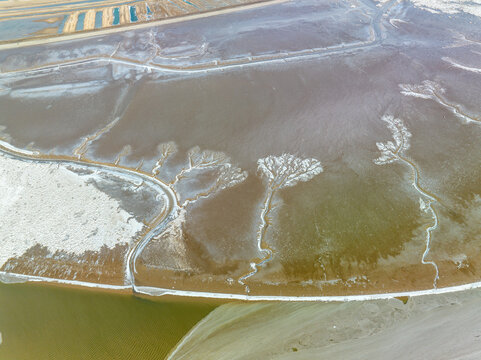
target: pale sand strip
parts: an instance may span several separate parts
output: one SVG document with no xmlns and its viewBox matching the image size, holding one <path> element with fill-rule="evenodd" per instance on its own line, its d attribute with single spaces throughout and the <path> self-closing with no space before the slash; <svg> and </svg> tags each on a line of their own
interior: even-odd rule
<svg viewBox="0 0 481 360">
<path fill-rule="evenodd" d="M 109 7 L 117 7 L 124 3 L 135 4 L 137 0 L 124 0 L 124 2 L 120 2 L 119 0 L 102 0 L 101 2 L 93 4 L 88 2 L 79 3 L 73 5 L 69 2 L 56 4 L 53 16 L 67 15 L 72 12 L 76 11 L 81 12 L 85 12 L 91 9 L 98 11 L 102 8 Z M 19 8 L 3 9 L 0 0 L 0 21 L 13 18 L 20 19 L 24 19 L 48 15 L 52 15 L 52 6 L 48 6 L 44 8 L 38 8 L 38 6 L 34 6 L 34 9 L 29 7 L 25 8 L 17 7 Z M 32 10 L 36 11 L 32 12 Z"/>
<path fill-rule="evenodd" d="M 161 296 L 168 295 L 186 297 L 219 299 L 249 301 L 270 301 L 293 302 L 344 302 L 374 300 L 390 299 L 404 297 L 415 297 L 429 295 L 436 295 L 452 293 L 481 288 L 481 282 L 472 283 L 449 287 L 433 289 L 403 292 L 339 296 L 276 296 L 250 295 L 223 293 L 203 292 L 166 289 L 144 286 L 122 286 L 61 279 L 10 273 L 4 271 L 0 271 L 0 282 L 6 283 L 25 282 L 43 282 L 63 284 L 93 288 L 106 289 L 123 290 L 133 288 L 135 293 L 151 296 Z"/>
<path fill-rule="evenodd" d="M 2 140 L 0 140 L 0 146 L 4 147 L 8 150 L 13 152 L 18 153 L 22 155 L 31 156 L 38 156 L 41 154 L 37 151 L 32 151 L 23 148 L 21 149 L 11 144 L 6 141 Z"/>
<path fill-rule="evenodd" d="M 67 34 L 72 33 L 76 32 L 75 31 L 78 19 L 79 12 L 74 12 L 72 13 L 71 13 L 66 21 L 63 29 L 63 33 Z"/>
<path fill-rule="evenodd" d="M 448 57 L 443 57 L 442 60 L 449 63 L 450 64 L 454 67 L 464 70 L 476 73 L 481 74 L 481 68 L 471 67 L 466 66 L 456 62 L 450 58 Z"/>
<path fill-rule="evenodd" d="M 111 7 L 107 7 L 109 8 L 104 8 L 102 11 L 102 26 L 103 28 L 107 28 L 112 26 L 114 17 L 113 14 L 113 8 Z"/>
<path fill-rule="evenodd" d="M 38 282 L 54 283 L 93 288 L 107 289 L 116 290 L 126 290 L 131 289 L 131 285 L 120 285 L 100 284 L 88 282 L 72 280 L 58 279 L 20 274 L 8 273 L 9 272 L 0 271 L 0 282 L 8 284 L 11 283 Z"/>
<path fill-rule="evenodd" d="M 253 359 L 288 360 L 335 359 L 350 360 L 409 360 L 413 359 L 434 360 L 479 360 L 481 355 L 479 298 L 481 294 L 479 289 L 450 295 L 411 298 L 404 304 L 398 300 L 380 300 L 368 302 L 335 303 L 243 303 L 229 302 L 218 307 L 194 326 L 172 350 L 166 360 L 201 360 L 205 359 L 228 360 Z"/>
<path fill-rule="evenodd" d="M 156 296 L 170 295 L 188 297 L 207 298 L 250 301 L 273 301 L 296 302 L 343 302 L 388 299 L 403 297 L 415 297 L 419 296 L 444 294 L 480 288 L 481 282 L 466 284 L 449 287 L 414 291 L 357 295 L 335 296 L 280 296 L 258 295 L 251 295 L 190 291 L 167 289 L 163 289 L 154 287 L 142 286 L 134 286 L 134 290 L 141 294 Z"/>
<path fill-rule="evenodd" d="M 73 33 L 66 35 L 61 35 L 53 37 L 22 40 L 13 41 L 0 44 L 0 50 L 24 47 L 59 42 L 74 40 L 89 37 L 95 37 L 115 33 L 138 29 L 147 28 L 198 19 L 200 19 L 247 10 L 263 7 L 270 5 L 278 4 L 287 2 L 292 0 L 269 0 L 251 4 L 234 6 L 222 9 L 187 15 L 165 19 L 160 19 L 142 23 L 134 23 L 121 27 L 114 27 L 98 30 L 91 32 L 83 32 Z"/>
<path fill-rule="evenodd" d="M 86 30 L 90 30 L 94 29 L 95 25 L 95 22 L 96 10 L 92 9 L 87 11 L 85 17 L 84 21 L 84 25 L 83 29 Z"/>
<path fill-rule="evenodd" d="M 123 5 L 119 7 L 119 14 L 120 20 L 119 24 L 121 25 L 130 23 L 130 11 L 129 6 L 125 5 Z"/>
<path fill-rule="evenodd" d="M 52 5 L 55 6 L 61 5 L 62 6 L 69 6 L 79 4 L 88 4 L 92 2 L 89 0 L 83 0 L 79 1 L 75 0 L 62 0 L 64 1 L 54 0 L 39 1 L 25 0 L 8 0 L 0 3 L 0 9 L 2 12 L 8 10 L 31 10 L 33 6 L 33 8 L 37 9 L 43 7 L 51 9 Z M 109 4 L 115 4 L 120 2 L 117 0 L 104 0 L 102 1 Z"/>
</svg>

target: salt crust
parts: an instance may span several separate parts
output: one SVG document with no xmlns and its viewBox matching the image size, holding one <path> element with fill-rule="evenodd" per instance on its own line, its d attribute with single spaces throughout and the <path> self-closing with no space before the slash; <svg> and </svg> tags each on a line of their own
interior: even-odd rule
<svg viewBox="0 0 481 360">
<path fill-rule="evenodd" d="M 280 156 L 269 156 L 258 160 L 258 172 L 264 177 L 268 179 L 269 187 L 272 189 L 279 189 L 296 185 L 299 182 L 303 182 L 308 181 L 323 171 L 322 167 L 319 161 L 315 159 L 301 159 L 289 154 L 283 154 Z"/>
<path fill-rule="evenodd" d="M 430 12 L 439 14 L 443 13 L 448 14 L 454 14 L 465 13 L 480 17 L 481 17 L 481 0 L 411 0 L 411 3 L 415 6 Z M 386 3 L 390 0 L 378 0 L 379 6 Z"/>
<path fill-rule="evenodd" d="M 131 242 L 144 225 L 136 221 L 133 216 L 120 207 L 120 203 L 86 182 L 82 177 L 57 164 L 36 163 L 21 161 L 0 155 L 0 268 L 9 258 L 22 255 L 28 249 L 37 244 L 47 247 L 52 252 L 60 250 L 70 253 L 81 254 L 88 250 L 97 251 L 104 246 L 111 248 L 118 244 Z"/>
<path fill-rule="evenodd" d="M 412 0 L 412 3 L 416 6 L 433 13 L 442 13 L 451 14 L 466 13 L 481 17 L 481 0 Z"/>
</svg>

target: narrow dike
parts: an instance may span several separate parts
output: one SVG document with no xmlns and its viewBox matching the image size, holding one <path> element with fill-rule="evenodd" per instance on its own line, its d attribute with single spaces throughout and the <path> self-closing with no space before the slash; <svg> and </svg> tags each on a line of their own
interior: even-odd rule
<svg viewBox="0 0 481 360">
<path fill-rule="evenodd" d="M 216 60 L 185 66 L 160 64 L 152 61 L 143 62 L 128 58 L 114 56 L 116 49 L 110 54 L 100 54 L 63 62 L 55 63 L 51 63 L 46 65 L 23 70 L 4 71 L 1 75 L 6 76 L 11 76 L 17 74 L 29 74 L 65 67 L 74 66 L 98 62 L 111 63 L 127 66 L 149 71 L 157 71 L 163 73 L 203 73 L 213 71 L 219 71 L 251 65 L 258 65 L 275 62 L 282 62 L 291 59 L 311 58 L 322 57 L 360 50 L 372 47 L 381 44 L 384 35 L 380 25 L 383 19 L 383 15 L 388 14 L 391 9 L 397 4 L 399 0 L 391 0 L 379 8 L 370 0 L 361 0 L 365 5 L 375 11 L 371 18 L 370 25 L 370 30 L 371 34 L 370 39 L 363 41 L 358 41 L 346 44 L 338 44 L 321 48 L 311 48 L 294 51 L 269 54 L 262 54 L 240 58 L 220 60 Z"/>
</svg>

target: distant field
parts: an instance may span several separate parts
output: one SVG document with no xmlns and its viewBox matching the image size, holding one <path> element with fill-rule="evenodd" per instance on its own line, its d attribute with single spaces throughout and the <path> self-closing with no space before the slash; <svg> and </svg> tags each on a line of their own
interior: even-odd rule
<svg viewBox="0 0 481 360">
<path fill-rule="evenodd" d="M 257 0 L 176 0 L 134 1 L 110 0 L 58 1 L 48 0 L 42 1 L 12 0 L 0 1 L 0 42 L 21 41 L 26 39 L 50 37 L 59 35 L 76 33 L 133 24 L 138 24 L 158 20 L 212 11 L 250 3 L 261 2 Z"/>
</svg>

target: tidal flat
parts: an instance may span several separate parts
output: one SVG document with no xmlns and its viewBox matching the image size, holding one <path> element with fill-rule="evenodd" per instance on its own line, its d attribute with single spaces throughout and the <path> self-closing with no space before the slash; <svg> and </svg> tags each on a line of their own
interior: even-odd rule
<svg viewBox="0 0 481 360">
<path fill-rule="evenodd" d="M 246 359 L 380 359 L 473 360 L 481 358 L 481 247 L 481 12 L 478 3 L 465 0 L 307 0 L 297 1 L 205 0 L 133 1 L 98 0 L 32 3 L 28 0 L 0 0 L 0 359 L 202 359 L 225 360 Z"/>
<path fill-rule="evenodd" d="M 116 277 L 116 285 L 153 290 L 157 294 L 167 291 L 201 291 L 208 294 L 291 296 L 348 296 L 432 290 L 479 282 L 480 199 L 481 195 L 480 168 L 481 146 L 479 113 L 480 65 L 476 52 L 481 42 L 480 21 L 476 14 L 465 15 L 455 11 L 447 17 L 410 2 L 337 2 L 328 0 L 278 3 L 185 22 L 161 24 L 63 41 L 54 37 L 46 48 L 38 44 L 0 50 L 0 96 L 2 141 L 21 152 L 36 152 L 27 161 L 71 161 L 86 167 L 95 164 L 139 177 L 120 190 L 104 182 L 96 184 L 98 190 L 118 200 L 119 209 L 130 213 L 145 230 L 115 256 L 117 268 L 126 271 Z M 33 276 L 36 270 L 26 266 L 32 249 L 27 254 L 6 254 L 11 273 Z M 154 182 L 163 189 L 158 199 L 144 187 Z M 66 259 L 60 258 L 44 270 L 48 274 Z M 51 256 L 42 251 L 36 261 Z M 148 197 L 143 208 L 141 192 Z"/>
</svg>

